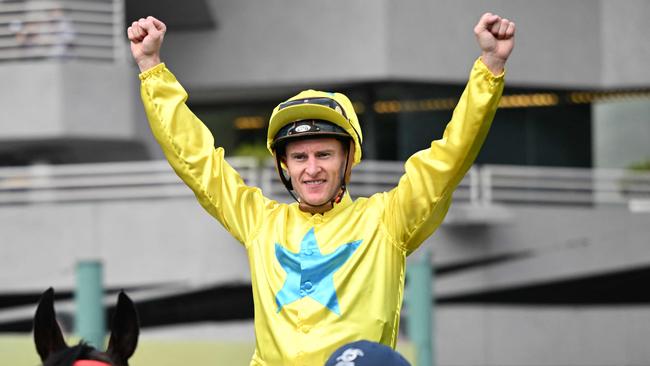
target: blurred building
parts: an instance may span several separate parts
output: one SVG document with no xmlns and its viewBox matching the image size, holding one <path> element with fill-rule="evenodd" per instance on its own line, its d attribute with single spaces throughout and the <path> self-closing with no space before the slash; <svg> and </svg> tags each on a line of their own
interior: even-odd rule
<svg viewBox="0 0 650 366">
<path fill-rule="evenodd" d="M 124 30 L 133 20 L 152 14 L 168 24 L 162 58 L 188 91 L 190 106 L 232 156 L 263 149 L 267 120 L 276 104 L 304 88 L 342 91 L 352 98 L 364 131 L 364 157 L 357 194 L 395 183 L 403 160 L 441 136 L 478 53 L 472 30 L 482 12 L 493 11 L 517 23 L 517 44 L 507 67 L 507 87 L 488 139 L 444 226 L 425 243 L 434 247 L 437 344 L 439 365 L 648 365 L 650 353 L 643 344 L 650 334 L 650 298 L 642 288 L 650 278 L 649 223 L 650 177 L 627 170 L 650 162 L 650 74 L 646 66 L 650 53 L 646 32 L 650 3 L 643 1 L 570 0 L 561 2 L 501 1 L 333 1 L 327 2 L 194 0 L 185 2 L 166 0 L 4 0 L 0 2 L 0 65 L 2 112 L 0 126 L 0 249 L 0 331 L 25 331 L 29 325 L 28 307 L 46 286 L 58 286 L 63 299 L 71 297 L 75 259 L 92 257 L 104 260 L 108 289 L 129 288 L 144 311 L 143 324 L 154 333 L 180 333 L 252 340 L 250 291 L 246 253 L 199 206 L 170 172 L 149 132 L 139 99 L 137 68 L 131 60 Z M 254 162 L 232 158 L 249 182 L 261 185 L 270 196 L 287 199 L 268 168 L 259 173 Z"/>
</svg>

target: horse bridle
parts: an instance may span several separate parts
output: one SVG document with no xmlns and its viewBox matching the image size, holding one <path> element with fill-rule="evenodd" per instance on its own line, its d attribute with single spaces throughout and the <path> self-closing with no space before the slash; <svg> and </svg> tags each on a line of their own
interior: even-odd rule
<svg viewBox="0 0 650 366">
<path fill-rule="evenodd" d="M 103 361 L 93 360 L 78 360 L 73 362 L 72 366 L 111 366 L 111 364 Z"/>
</svg>

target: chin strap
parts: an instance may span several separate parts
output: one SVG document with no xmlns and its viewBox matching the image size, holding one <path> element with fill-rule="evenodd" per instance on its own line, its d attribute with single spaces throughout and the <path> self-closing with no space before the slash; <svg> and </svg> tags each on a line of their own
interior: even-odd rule
<svg viewBox="0 0 650 366">
<path fill-rule="evenodd" d="M 354 157 L 354 142 L 351 140 L 348 146 L 346 160 L 342 172 L 340 187 L 337 193 L 322 205 L 314 206 L 300 200 L 293 192 L 293 186 L 291 180 L 285 176 L 282 164 L 281 158 L 276 152 L 276 166 L 280 179 L 289 193 L 296 202 L 298 202 L 300 210 L 314 214 L 319 213 L 323 213 L 332 209 L 334 205 L 340 203 L 344 196 L 347 189 L 346 187 L 349 182 L 351 173 L 351 168 L 353 164 L 352 160 Z"/>
<path fill-rule="evenodd" d="M 284 175 L 284 171 L 282 167 L 282 163 L 281 158 L 277 153 L 275 154 L 276 160 L 276 167 L 281 180 L 285 187 L 289 193 L 294 199 L 295 201 L 300 202 L 300 201 L 295 195 L 293 192 L 293 186 L 291 180 Z"/>
<path fill-rule="evenodd" d="M 340 203 L 347 189 L 347 184 L 349 183 L 351 174 L 351 168 L 353 164 L 354 154 L 354 141 L 350 140 L 347 152 L 346 160 L 342 174 L 339 193 L 335 195 L 332 201 L 334 203 Z"/>
</svg>

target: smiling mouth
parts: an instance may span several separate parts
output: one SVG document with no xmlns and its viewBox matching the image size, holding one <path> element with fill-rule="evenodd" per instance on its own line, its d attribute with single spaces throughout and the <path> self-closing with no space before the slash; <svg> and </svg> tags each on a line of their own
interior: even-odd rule
<svg viewBox="0 0 650 366">
<path fill-rule="evenodd" d="M 316 185 L 320 184 L 325 183 L 325 180 L 321 180 L 323 179 L 319 180 L 315 180 L 305 181 L 303 183 L 306 185 Z"/>
</svg>

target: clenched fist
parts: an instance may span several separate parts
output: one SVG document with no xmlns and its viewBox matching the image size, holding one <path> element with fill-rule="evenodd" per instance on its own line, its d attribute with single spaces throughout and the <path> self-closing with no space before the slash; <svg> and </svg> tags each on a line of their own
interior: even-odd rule
<svg viewBox="0 0 650 366">
<path fill-rule="evenodd" d="M 515 23 L 507 19 L 491 13 L 486 13 L 482 15 L 474 29 L 477 41 L 482 51 L 481 59 L 496 76 L 502 72 L 506 62 L 514 47 Z"/>
<path fill-rule="evenodd" d="M 151 16 L 133 22 L 127 30 L 128 39 L 130 40 L 130 45 L 132 54 L 141 71 L 145 71 L 161 62 L 160 57 L 160 51 L 163 41 L 164 35 L 166 31 L 166 25 L 161 21 Z"/>
</svg>

